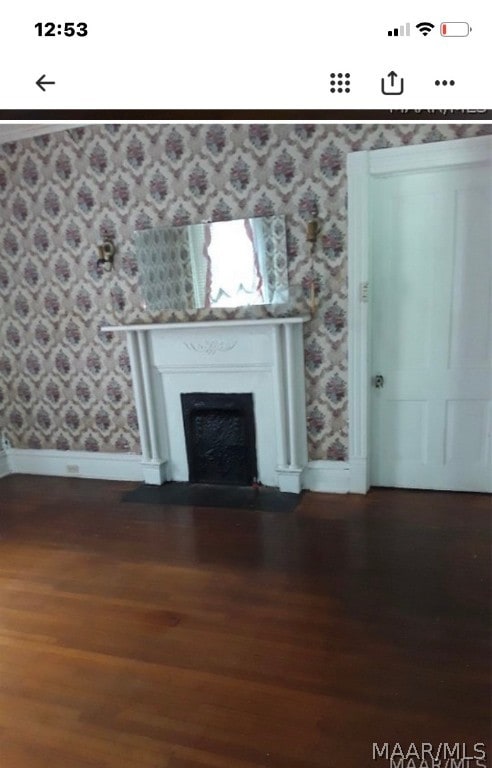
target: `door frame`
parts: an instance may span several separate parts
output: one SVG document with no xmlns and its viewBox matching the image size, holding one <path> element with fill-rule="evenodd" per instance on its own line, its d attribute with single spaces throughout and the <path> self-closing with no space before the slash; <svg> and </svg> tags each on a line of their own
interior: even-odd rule
<svg viewBox="0 0 492 768">
<path fill-rule="evenodd" d="M 369 413 L 371 362 L 371 309 L 369 276 L 371 272 L 370 233 L 370 182 L 372 178 L 409 172 L 428 171 L 451 167 L 455 168 L 492 162 L 492 136 L 478 137 L 384 149 L 360 151 L 347 154 L 348 189 L 348 404 L 349 438 L 349 492 L 366 494 L 370 486 L 369 453 L 370 438 L 369 431 Z"/>
</svg>

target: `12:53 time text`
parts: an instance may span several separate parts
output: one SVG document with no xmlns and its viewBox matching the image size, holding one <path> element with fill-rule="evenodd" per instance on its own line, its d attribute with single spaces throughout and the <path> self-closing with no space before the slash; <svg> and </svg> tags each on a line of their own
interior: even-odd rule
<svg viewBox="0 0 492 768">
<path fill-rule="evenodd" d="M 84 22 L 69 22 L 57 23 L 49 21 L 50 22 L 39 22 L 34 25 L 38 36 L 43 37 L 54 37 L 63 35 L 65 37 L 85 37 L 88 33 L 88 25 Z"/>
</svg>

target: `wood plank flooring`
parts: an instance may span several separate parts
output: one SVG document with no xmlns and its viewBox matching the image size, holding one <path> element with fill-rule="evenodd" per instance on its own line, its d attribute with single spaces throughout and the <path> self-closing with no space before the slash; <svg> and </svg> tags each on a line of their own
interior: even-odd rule
<svg viewBox="0 0 492 768">
<path fill-rule="evenodd" d="M 122 503 L 121 496 L 136 484 L 12 475 L 0 481 L 0 768 L 378 768 L 390 762 L 372 757 L 372 743 L 415 743 L 487 743 L 490 726 L 490 496 L 373 489 L 366 497 L 305 494 L 296 512 L 267 512 Z"/>
</svg>

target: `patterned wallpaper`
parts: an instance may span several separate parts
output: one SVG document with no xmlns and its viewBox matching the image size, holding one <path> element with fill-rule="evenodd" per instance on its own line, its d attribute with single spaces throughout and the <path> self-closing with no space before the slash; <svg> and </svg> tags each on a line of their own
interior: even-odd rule
<svg viewBox="0 0 492 768">
<path fill-rule="evenodd" d="M 457 125 L 249 125 L 109 125 L 84 127 L 0 146 L 0 425 L 14 447 L 139 452 L 139 443 L 128 356 L 123 335 L 100 333 L 101 325 L 122 322 L 244 316 L 248 310 L 150 315 L 142 309 L 131 232 L 152 226 L 275 214 L 286 215 L 290 276 L 301 308 L 303 296 L 310 294 L 311 282 L 305 224 L 316 204 L 322 229 L 316 253 L 315 289 L 318 296 L 318 313 L 305 327 L 307 410 L 310 459 L 344 460 L 347 456 L 347 214 L 345 161 L 346 152 L 475 136 L 491 131 L 491 126 Z M 116 268 L 111 274 L 97 270 L 97 245 L 105 237 L 112 237 L 117 245 Z"/>
</svg>

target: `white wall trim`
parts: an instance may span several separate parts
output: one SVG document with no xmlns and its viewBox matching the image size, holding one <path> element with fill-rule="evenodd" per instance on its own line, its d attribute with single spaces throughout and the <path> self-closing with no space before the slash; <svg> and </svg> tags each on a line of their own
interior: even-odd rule
<svg viewBox="0 0 492 768">
<path fill-rule="evenodd" d="M 366 493 L 369 487 L 367 466 L 368 458 L 368 380 L 370 367 L 368 342 L 369 336 L 368 292 L 369 286 L 369 159 L 370 151 L 349 154 L 347 159 L 348 181 L 348 369 L 349 465 L 351 469 L 357 467 L 357 472 L 350 473 L 350 493 Z"/>
<path fill-rule="evenodd" d="M 112 480 L 143 481 L 143 473 L 140 455 L 112 453 L 24 449 L 8 449 L 8 463 L 11 473 L 75 477 Z"/>
<path fill-rule="evenodd" d="M 348 462 L 323 460 L 315 460 L 308 462 L 303 473 L 303 489 L 310 490 L 315 492 L 334 493 L 348 493 L 350 489 L 349 473 L 349 466 Z"/>
<path fill-rule="evenodd" d="M 38 136 L 66 130 L 77 127 L 87 125 L 87 123 L 67 123 L 63 124 L 45 123 L 33 124 L 12 123 L 4 122 L 0 127 L 0 144 L 18 141 Z"/>
<path fill-rule="evenodd" d="M 492 156 L 492 136 L 472 138 L 352 153 L 347 156 L 348 188 L 348 399 L 349 423 L 349 490 L 353 493 L 366 493 L 370 485 L 369 432 L 368 428 L 371 360 L 371 347 L 370 286 L 369 282 L 370 266 L 370 217 L 369 210 L 371 178 L 376 176 L 435 169 L 481 162 L 490 164 Z"/>
<path fill-rule="evenodd" d="M 145 468 L 140 455 L 111 453 L 24 449 L 10 449 L 6 451 L 0 451 L 0 478 L 12 473 L 86 478 L 143 482 Z M 302 474 L 302 488 L 314 492 L 335 493 L 348 493 L 350 489 L 349 476 L 349 463 L 340 461 L 317 460 L 308 462 Z M 73 467 L 78 467 L 78 472 L 73 471 Z M 293 487 L 290 492 L 296 492 Z"/>
<path fill-rule="evenodd" d="M 0 478 L 7 476 L 10 472 L 8 456 L 5 450 L 0 450 Z"/>
<path fill-rule="evenodd" d="M 394 173 L 426 171 L 439 168 L 445 168 L 451 165 L 455 167 L 460 166 L 481 163 L 490 163 L 492 148 L 492 137 L 488 135 L 480 137 L 434 142 L 418 145 L 414 145 L 367 151 L 370 175 L 396 174 Z"/>
</svg>

